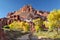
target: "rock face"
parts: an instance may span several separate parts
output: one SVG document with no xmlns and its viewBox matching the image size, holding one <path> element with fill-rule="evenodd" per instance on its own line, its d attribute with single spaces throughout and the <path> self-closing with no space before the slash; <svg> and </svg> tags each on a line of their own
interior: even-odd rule
<svg viewBox="0 0 60 40">
<path fill-rule="evenodd" d="M 50 12 L 36 10 L 34 8 L 33 9 L 31 5 L 27 5 L 23 6 L 20 10 L 9 13 L 7 15 L 5 18 L 0 18 L 0 25 L 1 23 L 0 27 L 1 26 L 7 25 L 13 22 L 14 21 L 19 21 L 23 20 L 23 21 L 27 20 L 31 20 L 36 18 L 40 18 L 44 20 L 46 20 L 46 18 L 49 13 Z"/>
<path fill-rule="evenodd" d="M 33 6 L 28 5 L 24 5 L 26 6 L 23 6 L 20 10 L 9 13 L 7 15 L 5 18 L 0 18 L 0 31 L 1 35 L 0 33 L 0 40 L 1 40 L 1 38 L 5 38 L 3 39 L 6 40 L 6 38 L 1 36 L 5 34 L 4 33 L 2 29 L 3 26 L 10 24 L 14 21 L 22 21 L 20 20 L 25 21 L 30 21 L 37 18 L 41 18 L 42 20 L 46 20 L 46 18 L 49 13 L 50 12 L 36 10 L 33 8 L 31 7 Z"/>
<path fill-rule="evenodd" d="M 13 22 L 14 21 L 16 21 L 27 20 L 25 19 L 30 20 L 37 18 L 40 18 L 44 20 L 46 20 L 46 18 L 49 13 L 50 12 L 36 10 L 33 8 L 31 7 L 33 6 L 28 5 L 24 5 L 26 6 L 23 6 L 20 10 L 9 13 L 7 15 L 5 18 L 0 18 L 0 23 L 1 25 L 0 26 L 8 25 L 9 24 Z"/>
</svg>

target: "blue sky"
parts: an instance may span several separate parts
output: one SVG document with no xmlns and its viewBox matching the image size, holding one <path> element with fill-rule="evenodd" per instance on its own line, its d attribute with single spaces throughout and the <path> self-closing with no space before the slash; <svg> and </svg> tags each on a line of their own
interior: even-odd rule
<svg viewBox="0 0 60 40">
<path fill-rule="evenodd" d="M 18 10 L 24 6 L 24 5 L 28 4 L 32 5 L 32 7 L 38 10 L 49 11 L 53 10 L 54 9 L 60 9 L 60 0 L 0 0 L 0 18 L 5 17 L 6 16 L 8 12 L 12 12 Z"/>
</svg>

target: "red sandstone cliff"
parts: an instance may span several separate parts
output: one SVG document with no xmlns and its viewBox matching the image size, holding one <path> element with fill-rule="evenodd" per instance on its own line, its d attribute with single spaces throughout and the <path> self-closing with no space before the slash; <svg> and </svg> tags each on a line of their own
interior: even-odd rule
<svg viewBox="0 0 60 40">
<path fill-rule="evenodd" d="M 38 17 L 44 20 L 45 20 L 47 16 L 49 13 L 50 12 L 36 10 L 30 5 L 26 5 L 24 6 L 23 6 L 20 10 L 12 12 L 7 14 L 6 18 L 0 18 L 0 23 L 2 23 L 2 25 L 0 25 L 1 26 L 7 25 L 13 22 L 14 21 L 19 21 L 27 19 L 31 19 L 38 18 Z"/>
<path fill-rule="evenodd" d="M 11 23 L 14 21 L 22 21 L 20 20 L 26 21 L 26 18 L 28 20 L 37 18 L 41 18 L 42 20 L 46 20 L 46 18 L 49 13 L 50 12 L 36 10 L 33 8 L 31 7 L 33 6 L 28 5 L 24 5 L 26 6 L 23 6 L 20 10 L 9 13 L 7 15 L 5 18 L 0 18 L 0 40 L 2 36 L 6 36 L 2 34 L 4 34 L 3 30 L 1 30 L 2 27 Z M 4 37 L 2 37 L 6 39 L 5 40 L 7 39 Z M 4 39 L 3 38 L 3 40 L 4 40 Z"/>
</svg>

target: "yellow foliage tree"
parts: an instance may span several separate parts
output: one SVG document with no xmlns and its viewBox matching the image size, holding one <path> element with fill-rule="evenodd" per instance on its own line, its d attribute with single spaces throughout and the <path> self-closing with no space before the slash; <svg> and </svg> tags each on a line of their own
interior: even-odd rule
<svg viewBox="0 0 60 40">
<path fill-rule="evenodd" d="M 35 29 L 37 33 L 38 31 L 43 29 L 42 28 L 43 20 L 39 18 L 35 19 L 34 18 L 33 22 L 35 25 Z"/>
<path fill-rule="evenodd" d="M 49 28 L 50 29 L 55 28 L 53 27 L 57 28 L 60 27 L 60 10 L 55 10 L 51 11 L 49 15 L 47 17 L 47 21 L 44 22 L 45 26 Z"/>
<path fill-rule="evenodd" d="M 10 30 L 14 30 L 21 31 L 28 32 L 30 27 L 28 23 L 23 21 L 19 22 L 17 21 L 15 21 L 9 25 L 10 29 Z"/>
</svg>

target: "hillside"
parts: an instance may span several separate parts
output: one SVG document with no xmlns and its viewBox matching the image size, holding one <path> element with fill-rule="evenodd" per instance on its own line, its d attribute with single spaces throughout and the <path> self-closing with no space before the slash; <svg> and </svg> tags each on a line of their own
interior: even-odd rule
<svg viewBox="0 0 60 40">
<path fill-rule="evenodd" d="M 23 20 L 21 21 L 32 20 L 37 18 L 41 18 L 42 20 L 46 20 L 46 18 L 49 13 L 49 12 L 38 10 L 34 9 L 31 5 L 26 5 L 24 6 L 18 10 L 13 12 L 8 13 L 6 17 L 4 18 L 0 18 L 0 25 L 1 23 L 0 27 L 1 26 L 7 25 L 13 22 L 14 21 L 19 21 Z"/>
</svg>

